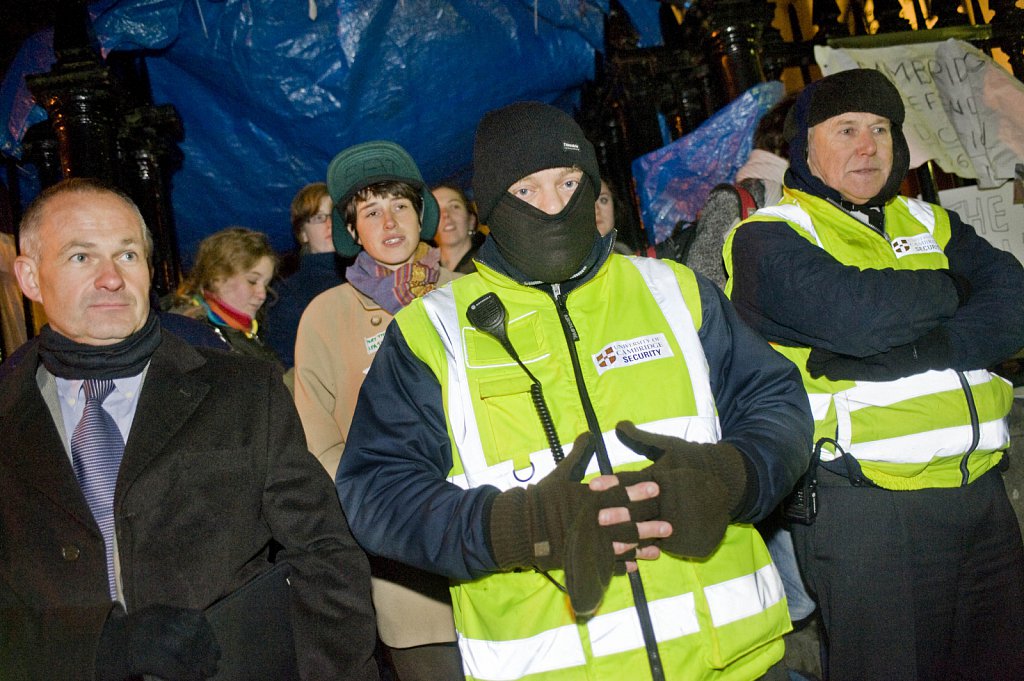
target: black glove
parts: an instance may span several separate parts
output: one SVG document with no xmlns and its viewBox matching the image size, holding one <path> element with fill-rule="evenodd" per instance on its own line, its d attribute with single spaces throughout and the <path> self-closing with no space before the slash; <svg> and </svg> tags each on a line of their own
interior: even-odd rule
<svg viewBox="0 0 1024 681">
<path fill-rule="evenodd" d="M 949 270 L 938 270 L 950 277 L 956 289 L 958 300 L 958 307 L 961 307 L 967 303 L 971 296 L 972 290 L 972 286 L 969 280 L 964 276 Z"/>
<path fill-rule="evenodd" d="M 565 570 L 567 589 L 573 609 L 578 615 L 587 615 L 596 610 L 615 570 L 617 561 L 625 558 L 614 554 L 612 542 L 638 543 L 636 523 L 653 518 L 657 507 L 653 502 L 631 502 L 623 484 L 602 492 L 594 492 L 580 482 L 594 453 L 594 444 L 590 434 L 583 434 L 576 439 L 571 453 L 548 475 L 536 485 L 508 490 L 497 495 L 492 505 L 489 525 L 491 550 L 499 567 L 503 569 L 534 567 L 542 571 L 558 568 Z M 630 508 L 631 521 L 606 527 L 598 523 L 598 511 L 611 507 Z"/>
<path fill-rule="evenodd" d="M 844 355 L 818 348 L 812 348 L 807 361 L 807 370 L 813 378 L 825 377 L 831 380 L 889 381 L 924 372 L 928 370 L 949 368 L 952 358 L 952 353 L 947 332 L 939 327 L 910 343 L 894 347 L 889 351 L 861 358 Z"/>
<path fill-rule="evenodd" d="M 123 616 L 118 616 L 114 610 L 105 624 L 99 641 L 96 658 L 96 681 L 122 681 L 127 678 L 144 674 L 152 674 L 168 681 L 201 681 L 214 675 L 221 652 L 211 627 L 202 611 L 155 604 Z"/>
<path fill-rule="evenodd" d="M 720 544 L 729 523 L 739 511 L 746 494 L 747 482 L 747 466 L 741 453 L 734 447 L 726 443 L 708 444 L 693 443 L 676 437 L 649 433 L 638 429 L 628 420 L 616 425 L 616 434 L 623 444 L 655 462 L 641 471 L 660 485 L 658 519 L 670 522 L 674 530 L 669 537 L 661 539 L 657 544 L 665 551 L 682 556 L 699 558 L 709 556 Z"/>
</svg>

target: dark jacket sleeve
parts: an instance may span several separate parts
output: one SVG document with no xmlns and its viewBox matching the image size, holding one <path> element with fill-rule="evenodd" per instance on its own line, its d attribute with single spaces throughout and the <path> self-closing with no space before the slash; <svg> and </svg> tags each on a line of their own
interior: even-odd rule
<svg viewBox="0 0 1024 681">
<path fill-rule="evenodd" d="M 794 365 L 775 351 L 740 319 L 722 291 L 701 275 L 697 275 L 701 297 L 702 319 L 699 335 L 709 364 L 711 387 L 719 410 L 723 439 L 744 454 L 756 476 L 756 493 L 737 519 L 744 522 L 754 522 L 768 515 L 791 489 L 809 463 L 813 423 L 808 402 L 799 373 Z"/>
<path fill-rule="evenodd" d="M 997 248 L 978 235 L 972 226 L 963 222 L 957 214 L 950 212 L 951 238 L 945 250 L 951 271 L 964 277 L 971 283 L 971 294 L 966 304 L 959 308 L 953 317 L 942 325 L 949 337 L 952 355 L 951 368 L 965 370 L 989 367 L 1010 357 L 1024 346 L 1024 267 L 1011 253 Z"/>
<path fill-rule="evenodd" d="M 952 317 L 958 306 L 956 287 L 948 274 L 931 270 L 861 269 L 843 264 L 821 248 L 801 236 L 791 227 L 780 221 L 754 222 L 741 224 L 734 237 L 731 299 L 741 317 L 768 340 L 786 345 L 817 347 L 846 355 L 861 357 L 876 354 L 913 341 Z"/>
<path fill-rule="evenodd" d="M 452 464 L 452 454 L 443 411 L 440 385 L 428 367 L 411 352 L 397 323 L 391 323 L 363 384 L 336 479 L 337 491 L 358 542 L 369 552 L 456 579 L 472 579 L 497 569 L 486 540 L 487 516 L 497 489 L 488 485 L 466 491 L 446 481 Z"/>
<path fill-rule="evenodd" d="M 298 415 L 279 374 L 275 370 L 268 393 L 269 430 L 266 451 L 269 460 L 263 494 L 262 512 L 274 538 L 282 547 L 277 559 L 291 565 L 292 622 L 299 668 L 303 679 L 343 679 L 347 681 L 370 681 L 379 678 L 373 654 L 376 638 L 376 627 L 370 592 L 369 565 L 365 555 L 352 536 L 330 480 L 317 460 L 308 452 Z"/>
</svg>

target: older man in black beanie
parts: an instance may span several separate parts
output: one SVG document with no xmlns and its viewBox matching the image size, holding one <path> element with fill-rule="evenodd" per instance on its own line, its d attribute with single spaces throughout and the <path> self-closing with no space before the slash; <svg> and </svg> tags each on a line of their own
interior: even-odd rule
<svg viewBox="0 0 1024 681">
<path fill-rule="evenodd" d="M 1000 477 L 1009 440 L 1006 418 L 1012 401 L 1010 384 L 985 370 L 1024 346 L 1024 269 L 1010 254 L 991 247 L 954 213 L 897 194 L 910 162 L 902 129 L 904 110 L 898 90 L 878 71 L 856 69 L 829 76 L 805 88 L 786 121 L 791 156 L 782 203 L 759 211 L 736 229 L 724 246 L 732 299 L 740 314 L 800 368 L 816 420 L 813 466 L 800 485 L 807 497 L 816 485 L 817 508 L 793 507 L 795 545 L 808 584 L 818 597 L 828 643 L 828 675 L 833 681 L 872 679 L 1024 679 L 1024 556 L 1020 531 Z"/>
<path fill-rule="evenodd" d="M 492 234 L 476 257 L 478 270 L 414 302 L 395 316 L 366 378 L 336 480 L 339 494 L 359 542 L 371 552 L 452 577 L 455 616 L 466 675 L 481 679 L 755 679 L 779 673 L 788 617 L 780 579 L 752 523 L 770 512 L 795 481 L 808 459 L 811 418 L 796 370 L 741 323 L 719 289 L 680 265 L 611 254 L 614 234 L 599 236 L 593 207 L 599 172 L 593 148 L 571 116 L 546 104 L 523 101 L 490 113 L 480 122 L 475 143 L 475 198 Z"/>
</svg>

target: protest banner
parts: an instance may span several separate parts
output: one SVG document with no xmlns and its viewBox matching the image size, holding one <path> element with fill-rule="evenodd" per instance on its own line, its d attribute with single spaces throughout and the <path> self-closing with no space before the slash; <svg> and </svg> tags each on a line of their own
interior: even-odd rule
<svg viewBox="0 0 1024 681">
<path fill-rule="evenodd" d="M 828 74 L 859 67 L 876 69 L 886 75 L 900 90 L 907 112 L 903 129 L 910 148 L 912 168 L 932 159 L 946 172 L 976 180 L 981 188 L 993 188 L 1014 177 L 1014 166 L 1024 160 L 1024 85 L 980 50 L 963 41 L 952 40 L 867 49 L 815 47 L 815 57 L 824 73 Z"/>
</svg>

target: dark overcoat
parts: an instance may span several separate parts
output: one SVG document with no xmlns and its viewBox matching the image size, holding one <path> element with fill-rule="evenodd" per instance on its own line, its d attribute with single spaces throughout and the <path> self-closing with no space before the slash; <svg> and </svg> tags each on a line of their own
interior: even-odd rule
<svg viewBox="0 0 1024 681">
<path fill-rule="evenodd" d="M 375 635 L 367 559 L 352 538 L 330 479 L 306 447 L 300 422 L 278 371 L 268 363 L 221 351 L 191 347 L 166 331 L 146 374 L 116 485 L 115 520 L 125 606 L 129 612 L 152 603 L 203 609 L 270 568 L 269 555 L 291 565 L 291 611 L 299 668 L 306 679 L 376 679 L 372 657 Z M 38 351 L 31 346 L 0 383 L 0 679 L 93 680 L 96 645 L 110 608 L 102 537 L 77 483 L 62 439 L 37 382 Z"/>
</svg>

